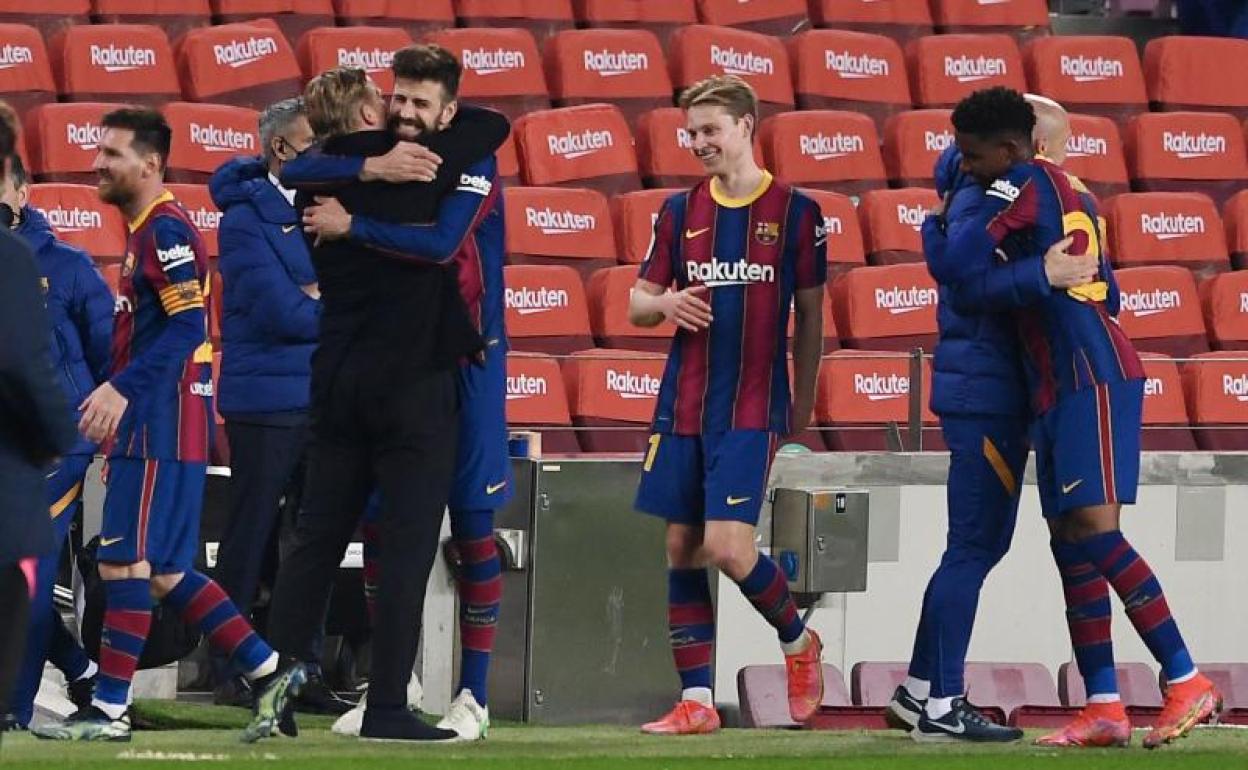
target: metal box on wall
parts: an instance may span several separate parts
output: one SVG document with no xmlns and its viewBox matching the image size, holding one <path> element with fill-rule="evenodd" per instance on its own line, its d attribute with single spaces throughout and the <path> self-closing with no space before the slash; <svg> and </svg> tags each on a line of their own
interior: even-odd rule
<svg viewBox="0 0 1248 770">
<path fill-rule="evenodd" d="M 790 590 L 800 594 L 858 592 L 866 590 L 869 518 L 869 491 L 860 489 L 806 489 L 776 488 L 773 494 L 772 517 L 772 555 L 786 575 Z"/>
</svg>

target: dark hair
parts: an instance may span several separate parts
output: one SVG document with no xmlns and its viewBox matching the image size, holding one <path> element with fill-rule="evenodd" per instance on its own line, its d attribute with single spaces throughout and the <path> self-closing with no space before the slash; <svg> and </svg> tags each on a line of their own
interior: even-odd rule
<svg viewBox="0 0 1248 770">
<path fill-rule="evenodd" d="M 14 152 L 4 158 L 4 170 L 9 178 L 14 188 L 24 186 L 29 180 L 29 175 L 19 154 Z"/>
<path fill-rule="evenodd" d="M 128 107 L 115 110 L 104 115 L 101 124 L 103 128 L 127 129 L 133 131 L 134 135 L 132 145 L 137 151 L 155 153 L 159 156 L 161 169 L 165 168 L 170 152 L 172 131 L 164 116 L 156 109 L 137 107 Z"/>
<path fill-rule="evenodd" d="M 16 152 L 17 138 L 19 131 L 19 121 L 16 111 L 6 102 L 0 101 L 0 156 L 7 156 Z"/>
<path fill-rule="evenodd" d="M 449 50 L 435 44 L 420 44 L 406 47 L 395 53 L 391 69 L 396 78 L 420 81 L 435 81 L 442 85 L 449 101 L 457 97 L 462 71 L 461 64 Z"/>
<path fill-rule="evenodd" d="M 1030 142 L 1036 120 L 1034 109 L 1025 99 L 1022 94 L 1012 89 L 998 86 L 977 91 L 966 97 L 956 105 L 952 115 L 952 123 L 958 132 L 975 136 L 982 139 L 988 139 L 1009 135 Z"/>
</svg>

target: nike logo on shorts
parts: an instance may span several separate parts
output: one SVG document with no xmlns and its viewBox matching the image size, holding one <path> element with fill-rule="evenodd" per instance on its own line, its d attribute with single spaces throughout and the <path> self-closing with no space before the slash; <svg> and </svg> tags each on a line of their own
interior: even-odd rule
<svg viewBox="0 0 1248 770">
<path fill-rule="evenodd" d="M 486 484 L 486 495 L 493 495 L 504 487 L 505 487 L 507 482 L 503 481 L 496 484 Z"/>
<path fill-rule="evenodd" d="M 112 545 L 120 542 L 125 539 L 122 537 L 117 537 L 115 538 L 101 538 L 100 543 L 100 547 L 104 547 Z"/>
<path fill-rule="evenodd" d="M 726 501 L 728 506 L 734 506 L 742 504 L 752 499 L 751 497 L 738 497 L 728 496 Z"/>
<path fill-rule="evenodd" d="M 1062 490 L 1063 494 L 1069 494 L 1083 482 L 1083 479 L 1079 479 L 1069 484 L 1062 484 Z"/>
</svg>

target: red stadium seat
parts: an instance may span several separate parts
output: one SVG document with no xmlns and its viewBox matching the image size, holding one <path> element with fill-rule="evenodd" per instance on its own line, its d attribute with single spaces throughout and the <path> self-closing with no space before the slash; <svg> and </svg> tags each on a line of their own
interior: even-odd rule
<svg viewBox="0 0 1248 770">
<path fill-rule="evenodd" d="M 22 24 L 0 24 L 0 98 L 16 110 L 20 116 L 32 108 L 42 104 L 56 102 L 57 88 L 53 77 L 51 61 L 42 36 L 34 27 Z"/>
<path fill-rule="evenodd" d="M 173 131 L 167 178 L 173 182 L 205 183 L 221 164 L 227 160 L 240 155 L 256 155 L 261 153 L 258 131 L 258 115 L 254 110 L 223 105 L 175 102 L 165 106 L 164 113 Z"/>
<path fill-rule="evenodd" d="M 747 665 L 737 672 L 738 701 L 741 711 L 741 726 L 745 728 L 774 728 L 795 729 L 799 727 L 790 717 L 787 696 L 787 675 L 785 667 L 780 664 Z M 825 719 L 831 717 L 841 729 L 883 726 L 882 714 L 868 714 L 850 704 L 849 696 L 841 670 L 828 663 L 823 663 L 824 689 L 819 716 Z M 822 724 L 818 729 L 826 729 Z"/>
<path fill-rule="evenodd" d="M 809 9 L 814 26 L 841 29 L 847 29 L 889 36 L 904 46 L 909 40 L 933 33 L 933 20 L 928 3 L 908 0 L 809 0 Z"/>
<path fill-rule="evenodd" d="M 852 666 L 850 676 L 851 699 L 854 705 L 874 707 L 884 707 L 889 703 L 897 686 L 901 685 L 907 675 L 908 663 L 901 662 L 860 661 Z"/>
<path fill-rule="evenodd" d="M 511 346 L 516 350 L 561 354 L 592 347 L 586 300 L 582 280 L 574 268 L 548 265 L 512 265 L 504 268 L 506 313 L 505 321 Z"/>
<path fill-rule="evenodd" d="M 1062 165 L 1064 169 L 1078 177 L 1092 193 L 1101 199 L 1129 191 L 1129 181 L 1120 133 L 1116 124 L 1108 118 L 1075 114 L 1070 114 L 1071 134 L 1066 143 L 1066 159 Z"/>
<path fill-rule="evenodd" d="M 550 102 L 538 46 L 529 32 L 523 29 L 447 29 L 429 35 L 429 41 L 449 49 L 460 61 L 464 69 L 458 96 L 465 100 L 501 111 L 513 120 L 529 112 L 550 108 Z"/>
<path fill-rule="evenodd" d="M 1227 247 L 1224 230 L 1214 204 L 1207 196 L 1197 193 L 1130 193 L 1113 197 L 1103 208 L 1108 230 L 1110 253 L 1115 265 L 1126 267 L 1144 265 L 1175 264 L 1206 273 L 1226 270 L 1228 266 Z"/>
<path fill-rule="evenodd" d="M 1195 360 L 1181 366 L 1185 395 L 1198 447 L 1207 451 L 1248 451 L 1248 361 L 1244 361 L 1244 353 L 1235 351 L 1219 351 L 1196 355 Z"/>
<path fill-rule="evenodd" d="M 787 36 L 803 29 L 809 22 L 806 0 L 769 0 L 765 2 L 749 2 L 743 3 L 738 0 L 697 0 L 697 8 L 700 21 L 705 24 L 740 28 L 766 35 Z"/>
<path fill-rule="evenodd" d="M 1022 40 L 1048 34 L 1049 22 L 1049 10 L 1047 0 L 992 0 L 986 3 L 981 0 L 936 0 L 932 3 L 934 20 L 943 33 L 969 32 L 974 33 L 999 32 L 1009 33 Z"/>
<path fill-rule="evenodd" d="M 503 189 L 506 221 L 506 250 L 512 264 L 551 264 L 572 267 L 586 278 L 598 269 L 615 265 L 617 261 L 615 236 L 607 197 L 594 190 L 566 188 L 515 187 Z"/>
<path fill-rule="evenodd" d="M 921 228 L 926 215 L 939 204 L 939 198 L 934 190 L 927 188 L 904 188 L 892 190 L 877 190 L 866 193 L 859 204 L 858 213 L 864 236 L 867 263 L 875 265 L 886 265 L 907 262 L 924 262 Z"/>
<path fill-rule="evenodd" d="M 414 38 L 421 38 L 430 33 L 455 26 L 454 9 L 451 0 L 423 0 L 417 3 L 410 0 L 335 0 L 336 13 L 341 23 L 347 26 L 400 27 L 406 31 Z"/>
<path fill-rule="evenodd" d="M 1034 91 L 1057 101 L 1070 111 L 1109 118 L 1124 126 L 1129 118 L 1146 111 L 1148 106 L 1143 74 L 1134 41 L 1127 37 L 1093 36 L 1047 36 L 1033 41 L 1023 51 L 1027 77 Z"/>
<path fill-rule="evenodd" d="M 196 184 L 171 184 L 165 185 L 186 210 L 192 222 L 202 235 L 209 257 L 214 258 L 219 257 L 218 233 L 222 214 L 215 205 L 206 185 Z"/>
<path fill-rule="evenodd" d="M 102 131 L 100 122 L 104 114 L 123 105 L 114 103 L 55 103 L 38 106 L 27 113 L 23 132 L 29 154 L 29 168 L 35 180 L 41 182 L 68 182 L 94 185 L 99 177 L 92 169 Z"/>
<path fill-rule="evenodd" d="M 1245 139 L 1240 124 L 1231 115 L 1203 112 L 1146 113 L 1132 120 L 1125 135 L 1128 165 L 1136 190 L 1148 191 L 1204 192 L 1220 206 L 1236 192 L 1248 186 L 1248 156 L 1245 151 Z"/>
<path fill-rule="evenodd" d="M 1248 271 L 1241 270 L 1216 276 L 1202 283 L 1199 288 L 1210 340 L 1218 350 L 1248 350 Z"/>
<path fill-rule="evenodd" d="M 889 118 L 885 125 L 883 137 L 883 156 L 887 174 L 891 181 L 903 187 L 934 186 L 934 166 L 941 153 L 954 142 L 954 135 L 950 119 L 951 111 L 944 109 L 927 109 L 904 112 Z"/>
<path fill-rule="evenodd" d="M 587 452 L 639 452 L 645 450 L 650 434 L 650 429 L 666 359 L 659 354 L 599 349 L 580 352 L 562 363 L 573 424 L 581 430 L 581 445 Z"/>
<path fill-rule="evenodd" d="M 849 195 L 859 195 L 868 190 L 886 187 L 887 182 L 882 159 L 879 152 L 879 139 L 874 123 L 865 115 L 841 111 L 797 111 L 773 116 L 761 122 L 760 135 L 767 167 L 781 180 L 796 186 L 833 190 Z"/>
<path fill-rule="evenodd" d="M 49 51 L 59 90 L 66 101 L 123 101 L 157 106 L 180 96 L 180 89 L 171 48 L 163 30 L 158 27 L 142 25 L 77 25 L 65 29 L 49 40 Z"/>
<path fill-rule="evenodd" d="M 671 188 L 636 191 L 615 196 L 610 201 L 618 254 L 620 263 L 635 265 L 641 263 L 647 255 L 654 238 L 654 230 L 661 207 L 668 198 L 681 190 Z"/>
<path fill-rule="evenodd" d="M 609 195 L 641 188 L 632 137 L 623 115 L 616 107 L 606 104 L 591 104 L 531 113 L 517 120 L 513 126 L 523 180 L 526 185 L 589 187 Z"/>
<path fill-rule="evenodd" d="M 853 201 L 847 196 L 838 193 L 820 190 L 805 189 L 801 190 L 819 204 L 823 219 L 823 226 L 827 239 L 828 280 L 832 280 L 842 273 L 865 264 L 863 237 Z"/>
<path fill-rule="evenodd" d="M 1124 706 L 1128 708 L 1159 708 L 1162 704 L 1162 697 L 1155 674 L 1148 664 L 1135 662 L 1136 663 L 1117 663 L 1115 668 L 1120 696 Z M 1058 671 L 1058 689 L 1059 697 L 1063 705 L 1077 707 L 1086 705 L 1086 692 L 1082 678 L 1075 664 L 1067 662 L 1060 665 Z"/>
<path fill-rule="evenodd" d="M 813 30 L 789 39 L 788 48 L 795 72 L 795 94 L 798 106 L 803 109 L 828 109 L 858 111 L 871 117 L 881 132 L 888 117 L 911 107 L 911 97 L 903 52 L 895 41 L 887 37 L 865 33 L 831 30 Z"/>
<path fill-rule="evenodd" d="M 94 187 L 85 185 L 53 183 L 31 185 L 30 205 L 43 212 L 59 237 L 69 243 L 86 251 L 98 262 L 120 262 L 125 253 L 127 236 L 125 221 L 117 208 L 101 201 Z"/>
<path fill-rule="evenodd" d="M 251 22 L 260 19 L 271 19 L 292 47 L 305 33 L 316 27 L 333 26 L 335 22 L 335 11 L 331 0 L 212 0 L 213 10 L 218 20 L 223 23 Z"/>
<path fill-rule="evenodd" d="M 114 24 L 139 24 L 154 25 L 163 29 L 171 42 L 176 42 L 181 35 L 192 29 L 211 25 L 211 8 L 209 0 L 93 0 L 93 14 L 97 23 Z"/>
<path fill-rule="evenodd" d="M 675 325 L 665 321 L 654 327 L 636 327 L 629 321 L 628 312 L 630 293 L 638 278 L 637 268 L 633 266 L 617 266 L 597 270 L 589 280 L 587 293 L 589 305 L 590 323 L 598 347 L 667 353 L 676 330 Z"/>
<path fill-rule="evenodd" d="M 847 347 L 877 350 L 909 351 L 916 346 L 933 351 L 936 340 L 936 323 L 937 289 L 924 264 L 912 264 L 860 267 L 839 276 L 830 286 L 837 326 Z"/>
<path fill-rule="evenodd" d="M 1144 50 L 1144 71 L 1147 82 L 1149 100 L 1161 111 L 1209 110 L 1232 113 L 1242 120 L 1248 117 L 1248 83 L 1242 78 L 1227 75 L 1239 72 L 1248 58 L 1248 39 L 1171 36 L 1150 40 Z"/>
<path fill-rule="evenodd" d="M 1195 451 L 1196 443 L 1191 430 L 1178 367 L 1172 358 L 1161 354 L 1144 352 L 1140 354 L 1145 372 L 1142 430 L 1141 437 L 1143 449 L 1150 451 Z"/>
<path fill-rule="evenodd" d="M 1138 349 L 1182 357 L 1209 350 L 1195 279 L 1190 271 L 1177 266 L 1151 266 L 1122 269 L 1115 271 L 1121 294 L 1121 308 L 1118 318 L 1120 325 Z"/>
<path fill-rule="evenodd" d="M 951 107 L 974 91 L 994 86 L 1004 86 L 1026 92 L 1026 82 L 1020 53 L 1014 39 L 1005 35 L 980 35 L 958 34 L 929 36 L 912 41 L 906 49 L 908 70 L 911 80 L 911 92 L 916 105 L 922 107 Z"/>
<path fill-rule="evenodd" d="M 101 274 L 110 291 L 115 297 L 119 294 L 119 290 L 121 277 L 121 262 L 114 262 L 98 266 Z"/>
<path fill-rule="evenodd" d="M 538 430 L 542 436 L 542 453 L 572 453 L 580 451 L 580 445 L 573 430 L 563 376 L 557 360 L 547 355 L 511 352 L 507 357 L 506 400 L 506 417 L 509 427 Z"/>
<path fill-rule="evenodd" d="M 815 420 L 822 429 L 827 447 L 833 451 L 871 451 L 915 449 L 908 445 L 907 424 L 909 418 L 911 394 L 910 357 L 900 353 L 862 350 L 837 350 L 825 356 L 820 368 L 816 397 Z M 938 438 L 937 420 L 927 407 L 930 389 L 930 361 L 923 360 L 923 391 L 921 395 L 924 448 L 933 449 L 944 446 Z"/>
<path fill-rule="evenodd" d="M 669 58 L 674 87 L 680 91 L 712 75 L 730 74 L 739 76 L 752 85 L 758 96 L 760 117 L 765 117 L 794 108 L 794 98 L 788 58 L 784 45 L 776 38 L 743 30 L 705 25 L 690 25 L 679 30 L 673 35 Z"/>
<path fill-rule="evenodd" d="M 34 10 L 29 0 L 0 0 L 0 23 L 30 25 L 39 30 L 45 40 L 71 25 L 90 23 L 91 0 L 42 0 L 38 4 L 38 9 Z"/>
<path fill-rule="evenodd" d="M 1224 663 L 1208 663 L 1202 661 L 1199 666 L 1200 670 L 1214 682 L 1224 697 L 1225 707 L 1229 709 L 1239 710 L 1248 709 L 1248 663 L 1244 662 Z"/>
<path fill-rule="evenodd" d="M 698 22 L 694 0 L 665 0 L 657 3 L 650 0 L 573 0 L 575 14 L 581 25 L 590 28 L 604 28 L 643 29 L 654 33 L 666 47 L 673 33 L 681 27 Z"/>
<path fill-rule="evenodd" d="M 1224 210 L 1224 221 L 1226 230 L 1228 247 L 1234 268 L 1239 270 L 1248 269 L 1248 190 L 1235 195 L 1228 201 Z"/>
<path fill-rule="evenodd" d="M 291 46 L 275 25 L 262 20 L 253 24 L 228 24 L 189 31 L 184 37 L 177 53 L 184 95 L 188 101 L 221 103 L 260 110 L 274 101 L 296 95 L 300 92 L 302 74 Z"/>
<path fill-rule="evenodd" d="M 663 188 L 685 188 L 694 186 L 706 176 L 705 168 L 693 153 L 690 136 L 685 128 L 686 119 L 683 111 L 675 106 L 653 110 L 641 115 L 637 123 L 636 138 L 638 162 L 642 178 L 647 186 Z M 756 162 L 761 166 L 765 164 L 759 135 L 756 131 L 754 139 L 754 153 Z"/>
<path fill-rule="evenodd" d="M 499 27 L 527 29 L 535 38 L 540 49 L 549 37 L 562 30 L 573 28 L 574 24 L 570 0 L 455 0 L 456 14 L 463 27 Z"/>
<path fill-rule="evenodd" d="M 967 690 L 967 699 L 979 706 L 998 707 L 1008 715 L 1025 706 L 1057 707 L 1061 705 L 1054 680 L 1048 669 L 1041 663 L 1009 663 L 967 662 L 965 669 L 965 679 Z"/>
<path fill-rule="evenodd" d="M 297 54 L 305 82 L 328 69 L 341 66 L 362 67 L 385 94 L 390 94 L 393 88 L 394 78 L 391 68 L 394 52 L 413 43 L 410 34 L 402 27 L 376 27 L 354 26 L 341 28 L 333 27 L 317 28 L 305 33 L 298 41 Z"/>
<path fill-rule="evenodd" d="M 507 138 L 497 152 L 496 157 L 498 165 L 498 173 L 501 180 L 508 186 L 513 186 L 519 183 L 519 164 L 515 141 L 515 132 L 509 134 Z"/>
<path fill-rule="evenodd" d="M 545 68 L 551 96 L 556 106 L 571 106 L 607 100 L 619 107 L 631 124 L 645 111 L 671 105 L 673 90 L 663 50 L 657 37 L 644 30 L 591 29 L 559 32 L 547 44 L 545 50 Z"/>
</svg>

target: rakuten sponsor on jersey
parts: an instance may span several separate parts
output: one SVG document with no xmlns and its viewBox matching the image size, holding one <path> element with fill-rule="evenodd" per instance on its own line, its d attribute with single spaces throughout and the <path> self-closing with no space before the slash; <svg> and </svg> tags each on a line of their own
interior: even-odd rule
<svg viewBox="0 0 1248 770">
<path fill-rule="evenodd" d="M 910 391 L 910 381 L 908 376 L 894 374 L 882 375 L 878 373 L 865 374 L 861 373 L 854 373 L 854 394 L 863 395 L 872 401 L 886 400 L 906 397 Z"/>
<path fill-rule="evenodd" d="M 886 309 L 892 314 L 900 314 L 912 312 L 935 306 L 938 300 L 938 291 L 933 288 L 922 288 L 915 286 L 904 288 L 895 286 L 891 288 L 877 288 L 874 293 L 876 309 Z"/>
<path fill-rule="evenodd" d="M 369 72 L 375 72 L 389 69 L 393 61 L 394 55 L 393 51 L 376 48 L 367 50 L 358 46 L 352 49 L 342 48 L 337 49 L 337 64 L 341 67 L 347 67 L 362 68 Z"/>
<path fill-rule="evenodd" d="M 219 65 L 237 68 L 255 63 L 270 55 L 277 53 L 278 47 L 276 40 L 272 37 L 250 37 L 244 40 L 235 40 L 228 43 L 214 46 L 213 50 L 215 62 Z"/>
<path fill-rule="evenodd" d="M 865 143 L 861 135 L 838 133 L 830 136 L 819 133 L 813 135 L 799 134 L 799 149 L 801 154 L 819 160 L 831 159 L 865 151 Z"/>
<path fill-rule="evenodd" d="M 855 54 L 848 51 L 835 52 L 828 49 L 825 53 L 825 68 L 836 73 L 843 79 L 863 79 L 875 77 L 886 77 L 889 73 L 889 62 L 885 59 L 873 57 L 868 54 Z"/>
<path fill-rule="evenodd" d="M 962 55 L 957 57 L 949 56 L 944 56 L 944 76 L 955 78 L 960 82 L 972 82 L 1005 75 L 1007 71 L 1007 64 L 1003 58 L 983 56 L 973 57 Z"/>
<path fill-rule="evenodd" d="M 540 229 L 543 234 L 552 235 L 580 233 L 594 231 L 597 227 L 597 221 L 594 215 L 577 213 L 569 210 L 556 211 L 550 208 L 536 209 L 530 206 L 525 207 L 526 224 L 532 228 Z"/>
<path fill-rule="evenodd" d="M 1147 290 L 1124 291 L 1120 293 L 1122 309 L 1132 313 L 1139 317 L 1149 316 L 1176 309 L 1181 308 L 1181 294 L 1176 290 L 1153 289 Z"/>
<path fill-rule="evenodd" d="M 1232 396 L 1236 397 L 1238 401 L 1248 401 L 1248 374 L 1239 375 L 1238 377 L 1230 374 L 1223 374 L 1223 387 L 1224 395 Z"/>
<path fill-rule="evenodd" d="M 548 384 L 545 378 L 522 375 L 508 376 L 506 380 L 506 400 L 516 400 L 531 397 L 548 395 Z"/>
<path fill-rule="evenodd" d="M 1059 60 L 1060 73 L 1064 76 L 1072 78 L 1077 82 L 1091 82 L 1124 77 L 1125 72 L 1123 63 L 1119 60 L 1102 57 L 1091 57 L 1062 55 Z"/>
<path fill-rule="evenodd" d="M 208 152 L 256 152 L 256 139 L 253 133 L 237 130 L 231 127 L 221 128 L 211 124 L 203 126 L 193 122 L 189 126 L 192 143 L 200 146 Z"/>
<path fill-rule="evenodd" d="M 1108 142 L 1103 138 L 1085 134 L 1073 134 L 1068 137 L 1066 145 L 1068 157 L 1087 157 L 1094 156 L 1103 157 L 1108 156 Z"/>
<path fill-rule="evenodd" d="M 192 395 L 203 397 L 211 397 L 215 394 L 212 381 L 206 382 L 192 382 L 189 386 L 189 390 Z"/>
<path fill-rule="evenodd" d="M 10 44 L 0 46 L 0 69 L 6 69 L 23 65 L 33 64 L 34 60 L 32 48 Z"/>
<path fill-rule="evenodd" d="M 1142 234 L 1155 236 L 1159 240 L 1167 240 L 1206 233 L 1206 224 L 1203 217 L 1183 214 L 1170 214 L 1162 213 L 1153 215 L 1147 214 L 1141 214 L 1140 225 Z"/>
<path fill-rule="evenodd" d="M 928 130 L 924 132 L 924 143 L 926 151 L 935 153 L 942 152 L 954 143 L 955 138 L 953 133 L 949 131 L 937 132 Z"/>
<path fill-rule="evenodd" d="M 492 50 L 480 48 L 473 50 L 463 48 L 461 62 L 466 69 L 471 69 L 479 75 L 490 75 L 524 68 L 526 61 L 523 52 L 499 48 Z"/>
<path fill-rule="evenodd" d="M 897 204 L 897 211 L 898 223 L 912 227 L 916 231 L 920 230 L 923 223 L 928 213 L 927 209 L 921 205 L 909 206 L 902 204 Z"/>
<path fill-rule="evenodd" d="M 721 48 L 717 45 L 710 45 L 710 55 L 712 64 L 723 69 L 726 74 L 747 75 L 772 75 L 775 71 L 774 61 L 769 57 L 764 57 L 749 51 L 739 52 L 734 48 Z"/>
<path fill-rule="evenodd" d="M 569 131 L 561 135 L 548 135 L 548 147 L 551 154 L 570 160 L 585 156 L 597 151 L 610 148 L 614 145 L 614 139 L 611 131 L 586 129 L 580 132 Z"/>
<path fill-rule="evenodd" d="M 91 123 L 83 125 L 79 125 L 72 123 L 67 123 L 66 128 L 67 143 L 85 150 L 93 150 L 97 148 L 102 137 L 103 127 Z"/>
<path fill-rule="evenodd" d="M 587 50 L 583 52 L 583 63 L 586 71 L 595 73 L 605 77 L 609 77 L 647 71 L 650 67 L 648 55 L 642 52 L 624 51 L 609 51 L 604 49 L 600 51 L 593 51 Z"/>
<path fill-rule="evenodd" d="M 80 232 L 85 230 L 102 228 L 102 215 L 98 211 L 76 207 L 68 209 L 57 207 L 46 209 L 40 209 L 52 227 L 63 232 Z"/>
<path fill-rule="evenodd" d="M 751 283 L 772 283 L 775 279 L 775 266 L 747 262 L 743 260 L 728 262 L 713 259 L 709 262 L 686 262 L 687 279 L 691 283 L 701 283 L 712 287 L 724 285 Z"/>
<path fill-rule="evenodd" d="M 1225 154 L 1227 145 L 1226 138 L 1221 135 L 1213 135 L 1205 133 L 1194 134 L 1184 131 L 1176 133 L 1168 131 L 1163 131 L 1163 149 L 1176 155 L 1181 159 L 1203 157 L 1213 154 Z"/>
<path fill-rule="evenodd" d="M 516 311 L 521 315 L 527 315 L 546 312 L 569 307 L 569 293 L 562 289 L 550 289 L 545 287 L 531 288 L 505 288 L 505 302 L 507 307 Z"/>
<path fill-rule="evenodd" d="M 657 397 L 661 384 L 659 379 L 648 374 L 639 375 L 630 371 L 617 371 L 608 367 L 606 374 L 606 389 L 610 392 L 615 393 L 626 399 L 645 398 Z"/>
</svg>

